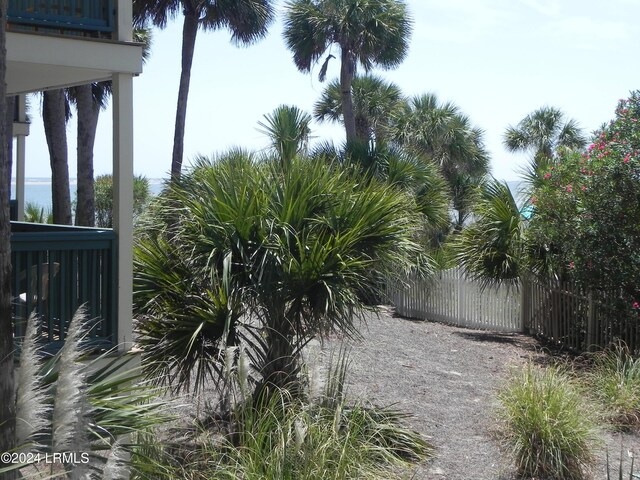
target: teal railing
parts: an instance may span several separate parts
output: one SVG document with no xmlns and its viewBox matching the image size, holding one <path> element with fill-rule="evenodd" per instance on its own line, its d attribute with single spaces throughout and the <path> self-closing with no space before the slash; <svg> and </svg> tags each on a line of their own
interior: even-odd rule
<svg viewBox="0 0 640 480">
<path fill-rule="evenodd" d="M 36 311 L 41 327 L 42 339 L 47 351 L 57 351 L 63 343 L 70 320 L 79 306 L 84 305 L 91 325 L 88 341 L 95 350 L 104 350 L 115 346 L 117 341 L 117 314 L 116 301 L 117 289 L 116 236 L 112 230 L 12 222 L 11 246 L 12 250 L 12 287 L 14 320 L 16 337 L 23 336 L 27 318 L 31 312 Z"/>
<path fill-rule="evenodd" d="M 106 33 L 114 31 L 114 0 L 8 0 L 8 24 L 22 28 L 58 32 L 80 33 L 85 32 Z"/>
</svg>

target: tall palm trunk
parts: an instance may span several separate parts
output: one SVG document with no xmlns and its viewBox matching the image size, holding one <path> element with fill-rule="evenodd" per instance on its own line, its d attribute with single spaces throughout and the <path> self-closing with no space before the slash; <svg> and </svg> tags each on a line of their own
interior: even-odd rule
<svg viewBox="0 0 640 480">
<path fill-rule="evenodd" d="M 96 131 L 101 106 L 93 99 L 92 84 L 77 86 L 75 92 L 78 121 L 77 134 L 77 194 L 75 224 L 83 226 L 95 226 L 95 201 L 93 155 Z"/>
<path fill-rule="evenodd" d="M 347 144 L 358 139 L 352 94 L 352 84 L 355 73 L 355 63 L 352 54 L 348 48 L 342 47 L 341 59 L 340 82 L 343 116 L 345 127 Z M 365 138 L 360 140 L 367 140 Z"/>
<path fill-rule="evenodd" d="M 66 102 L 63 90 L 51 90 L 43 92 L 43 119 L 45 134 L 49 151 L 52 174 L 52 200 L 53 220 L 55 224 L 71 225 L 72 221 L 67 152 L 66 123 Z"/>
<path fill-rule="evenodd" d="M 0 185 L 0 452 L 7 452 L 12 450 L 15 444 L 15 404 L 13 327 L 11 317 L 11 259 L 9 205 L 9 184 L 1 180 Z M 4 120 L 7 116 L 6 85 L 5 81 L 6 71 L 6 24 L 7 0 L 0 0 L 0 66 L 0 119 Z M 10 177 L 10 160 L 8 156 L 6 124 L 4 128 L 0 128 L 0 178 Z M 5 473 L 3 478 L 8 479 L 16 478 L 13 473 Z"/>
<path fill-rule="evenodd" d="M 176 180 L 180 177 L 183 158 L 186 115 L 188 97 L 192 64 L 195 47 L 195 43 L 199 24 L 199 15 L 193 5 L 185 5 L 182 45 L 182 53 L 181 74 L 178 95 L 176 114 L 172 160 L 171 169 L 171 176 L 172 180 Z"/>
<path fill-rule="evenodd" d="M 15 118 L 15 114 L 16 96 L 10 96 L 6 98 L 6 117 L 5 124 L 6 128 L 5 133 L 5 139 L 7 146 L 7 152 L 8 170 L 5 177 L 2 178 L 2 181 L 6 182 L 9 195 L 9 199 L 11 195 L 11 177 L 13 154 L 13 122 Z"/>
</svg>

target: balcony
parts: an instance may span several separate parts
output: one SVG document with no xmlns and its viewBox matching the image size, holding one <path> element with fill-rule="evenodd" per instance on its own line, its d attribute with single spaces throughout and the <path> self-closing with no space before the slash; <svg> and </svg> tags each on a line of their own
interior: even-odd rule
<svg viewBox="0 0 640 480">
<path fill-rule="evenodd" d="M 35 31 L 45 33 L 50 33 L 85 36 L 103 38 L 111 38 L 115 28 L 114 0 L 8 0 L 8 29 L 12 31 Z"/>
<path fill-rule="evenodd" d="M 117 270 L 116 237 L 112 230 L 12 222 L 11 246 L 12 252 L 12 276 L 13 310 L 16 337 L 23 337 L 27 318 L 32 310 L 37 313 L 41 326 L 46 351 L 55 352 L 62 346 L 70 320 L 79 306 L 85 305 L 91 327 L 88 342 L 95 351 L 103 351 L 114 347 L 117 342 Z"/>
</svg>

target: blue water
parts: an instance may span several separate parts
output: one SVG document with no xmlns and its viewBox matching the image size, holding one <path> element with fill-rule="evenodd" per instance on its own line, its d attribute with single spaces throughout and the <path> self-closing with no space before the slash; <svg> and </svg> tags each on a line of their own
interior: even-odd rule
<svg viewBox="0 0 640 480">
<path fill-rule="evenodd" d="M 46 209 L 51 207 L 52 202 L 51 197 L 51 183 L 49 178 L 27 178 L 25 184 L 25 203 L 32 202 Z M 520 191 L 523 186 L 523 182 L 519 181 L 508 181 L 507 184 L 516 198 L 517 203 L 521 206 L 525 203 L 525 198 Z M 156 195 L 160 193 L 164 185 L 165 179 L 149 179 L 150 193 Z M 72 200 L 75 197 L 76 183 L 75 179 L 70 179 Z M 12 198 L 15 198 L 15 185 L 12 180 Z"/>
<path fill-rule="evenodd" d="M 46 209 L 51 207 L 52 203 L 51 194 L 51 182 L 49 178 L 27 178 L 25 182 L 25 204 L 30 202 Z M 157 195 L 162 190 L 164 183 L 164 179 L 149 179 L 150 194 Z M 75 179 L 70 179 L 71 196 L 74 200 L 76 191 L 76 183 Z M 15 198 L 15 180 L 12 180 L 11 188 L 12 192 L 12 198 Z"/>
</svg>

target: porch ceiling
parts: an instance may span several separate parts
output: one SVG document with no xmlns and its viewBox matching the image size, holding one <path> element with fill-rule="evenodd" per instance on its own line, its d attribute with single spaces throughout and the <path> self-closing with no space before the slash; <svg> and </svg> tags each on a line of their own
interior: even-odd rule
<svg viewBox="0 0 640 480">
<path fill-rule="evenodd" d="M 7 32 L 7 91 L 10 95 L 70 86 L 110 79 L 113 73 L 125 73 L 138 74 L 142 72 L 142 48 L 141 44 L 119 42 L 73 37 L 66 37 L 28 33 Z"/>
</svg>

